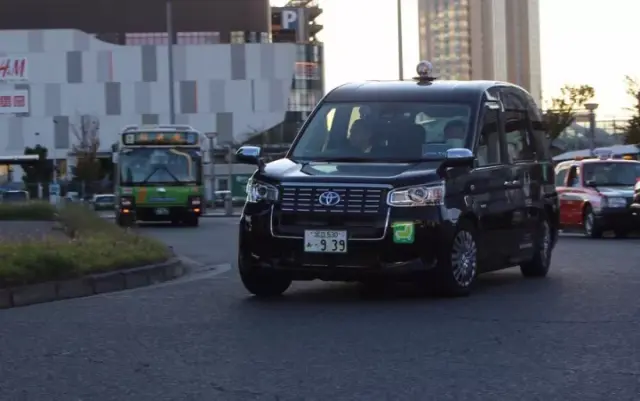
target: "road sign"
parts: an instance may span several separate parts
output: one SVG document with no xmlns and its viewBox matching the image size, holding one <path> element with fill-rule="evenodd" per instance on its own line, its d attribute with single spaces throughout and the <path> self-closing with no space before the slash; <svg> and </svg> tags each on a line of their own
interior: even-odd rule
<svg viewBox="0 0 640 401">
<path fill-rule="evenodd" d="M 49 191 L 50 195 L 60 195 L 60 185 L 56 183 L 51 183 L 49 186 Z"/>
</svg>

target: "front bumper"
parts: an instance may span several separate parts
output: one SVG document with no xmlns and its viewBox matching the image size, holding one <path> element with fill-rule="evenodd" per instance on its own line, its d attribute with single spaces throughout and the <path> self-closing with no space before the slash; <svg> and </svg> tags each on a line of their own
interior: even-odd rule
<svg viewBox="0 0 640 401">
<path fill-rule="evenodd" d="M 199 216 L 203 213 L 201 207 L 197 206 L 190 207 L 184 206 L 155 206 L 142 205 L 129 208 L 128 207 L 129 213 L 134 216 L 136 220 L 149 221 L 166 221 L 195 216 Z"/>
<path fill-rule="evenodd" d="M 618 229 L 633 230 L 640 229 L 640 205 L 631 204 L 631 206 L 624 208 L 605 208 L 595 215 L 596 222 L 598 226 L 603 229 Z"/>
<path fill-rule="evenodd" d="M 454 237 L 454 225 L 443 219 L 439 208 L 400 208 L 387 210 L 367 232 L 365 228 L 349 226 L 349 220 L 345 217 L 323 225 L 316 224 L 307 226 L 285 227 L 279 226 L 280 219 L 275 208 L 261 210 L 256 206 L 248 204 L 241 218 L 239 233 L 239 256 L 241 263 L 259 269 L 286 272 L 295 280 L 320 279 L 330 281 L 352 281 L 365 280 L 377 276 L 410 277 L 419 274 L 423 274 L 434 268 L 441 252 L 448 248 L 444 245 Z M 303 233 L 305 229 L 328 230 L 346 230 L 348 234 L 347 253 L 341 254 L 305 253 Z M 395 243 L 392 226 L 396 222 L 413 222 L 415 235 L 413 243 Z"/>
</svg>

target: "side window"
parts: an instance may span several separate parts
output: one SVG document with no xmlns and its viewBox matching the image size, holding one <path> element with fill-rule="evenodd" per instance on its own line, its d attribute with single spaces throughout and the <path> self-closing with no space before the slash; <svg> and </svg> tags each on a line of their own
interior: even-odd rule
<svg viewBox="0 0 640 401">
<path fill-rule="evenodd" d="M 569 172 L 567 183 L 567 186 L 572 187 L 576 187 L 580 186 L 580 168 L 576 166 L 572 166 Z"/>
<path fill-rule="evenodd" d="M 502 162 L 501 157 L 500 135 L 499 128 L 499 110 L 495 109 L 486 108 L 484 116 L 481 124 L 481 128 L 477 151 L 476 155 L 478 160 L 478 166 L 483 166 L 499 164 Z"/>
<path fill-rule="evenodd" d="M 568 168 L 564 168 L 556 172 L 555 177 L 555 183 L 556 187 L 561 187 L 565 186 L 567 174 L 569 170 Z"/>
<path fill-rule="evenodd" d="M 529 127 L 529 123 L 526 111 L 507 111 L 505 114 L 505 136 L 507 143 L 507 148 L 509 156 L 511 162 L 532 161 L 536 159 L 536 150 Z"/>
</svg>

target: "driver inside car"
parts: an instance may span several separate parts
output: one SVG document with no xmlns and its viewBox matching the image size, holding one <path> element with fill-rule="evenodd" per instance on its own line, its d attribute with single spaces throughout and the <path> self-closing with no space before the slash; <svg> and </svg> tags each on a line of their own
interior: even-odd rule
<svg viewBox="0 0 640 401">
<path fill-rule="evenodd" d="M 359 152 L 366 153 L 370 153 L 373 143 L 372 141 L 373 137 L 373 133 L 365 120 L 360 119 L 353 122 L 350 131 L 349 142 L 353 149 Z"/>
<path fill-rule="evenodd" d="M 452 120 L 447 123 L 444 129 L 444 139 L 447 144 L 450 148 L 460 148 L 464 147 L 465 143 L 466 129 L 466 124 L 461 120 Z"/>
</svg>

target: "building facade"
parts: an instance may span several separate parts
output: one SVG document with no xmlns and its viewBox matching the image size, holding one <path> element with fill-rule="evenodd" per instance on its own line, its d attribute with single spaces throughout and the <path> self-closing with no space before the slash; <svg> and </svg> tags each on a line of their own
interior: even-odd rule
<svg viewBox="0 0 640 401">
<path fill-rule="evenodd" d="M 0 155 L 21 155 L 25 148 L 41 144 L 49 149 L 49 157 L 73 163 L 72 150 L 80 128 L 78 124 L 82 116 L 89 116 L 99 124 L 100 150 L 108 152 L 124 125 L 137 124 L 169 123 L 169 91 L 167 45 L 136 45 L 120 46 L 105 42 L 78 30 L 29 30 L 25 31 L 0 31 L 0 115 Z M 295 67 L 296 44 L 254 44 L 174 45 L 174 76 L 176 123 L 190 125 L 204 132 L 217 132 L 219 141 L 241 143 L 255 135 L 281 123 L 287 111 Z M 8 108 L 5 97 L 11 95 L 14 103 Z M 24 62 L 25 68 L 20 71 L 14 68 Z M 22 174 L 17 171 L 13 178 L 19 180 Z M 17 106 L 20 98 L 24 104 Z"/>
<path fill-rule="evenodd" d="M 274 43 L 296 43 L 296 57 L 295 68 L 288 105 L 288 110 L 282 123 L 252 140 L 251 143 L 267 146 L 272 146 L 283 148 L 292 142 L 300 127 L 324 94 L 324 46 L 315 36 L 324 28 L 315 20 L 323 13 L 316 0 L 290 0 L 285 7 L 271 7 L 271 38 Z"/>
<path fill-rule="evenodd" d="M 507 81 L 519 85 L 528 90 L 537 101 L 541 101 L 541 72 L 540 59 L 539 0 L 418 0 L 419 12 L 420 57 L 433 63 L 436 74 L 443 79 L 457 79 L 462 80 L 479 79 Z"/>
<path fill-rule="evenodd" d="M 101 40 L 116 44 L 126 44 L 127 34 L 164 33 L 167 29 L 167 9 L 165 0 L 95 0 L 89 1 L 75 0 L 7 0 L 0 15 L 0 26 L 4 30 L 24 30 L 75 29 L 88 33 L 98 35 Z M 172 22 L 176 32 L 188 33 L 192 36 L 212 37 L 215 32 L 221 43 L 230 43 L 233 36 L 241 32 L 270 33 L 270 7 L 269 0 L 173 0 L 172 5 Z"/>
</svg>

